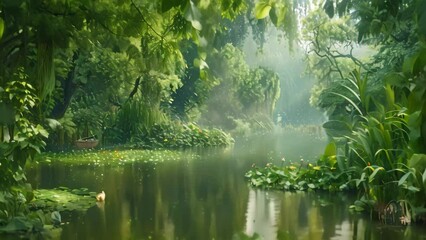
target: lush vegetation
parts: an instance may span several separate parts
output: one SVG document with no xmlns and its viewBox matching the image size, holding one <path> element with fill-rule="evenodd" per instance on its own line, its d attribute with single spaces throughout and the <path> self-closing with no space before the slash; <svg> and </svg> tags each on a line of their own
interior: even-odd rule
<svg viewBox="0 0 426 240">
<path fill-rule="evenodd" d="M 352 190 L 358 192 L 359 200 L 352 206 L 356 210 L 377 211 L 379 219 L 385 220 L 397 216 L 402 224 L 409 224 L 412 220 L 423 219 L 426 212 L 426 152 L 425 84 L 426 80 L 425 69 L 426 62 L 425 29 L 421 22 L 425 20 L 425 1 L 401 1 L 397 2 L 373 1 L 337 1 L 327 0 L 323 7 L 309 13 L 304 22 L 303 37 L 308 44 L 308 66 L 318 80 L 318 84 L 313 88 L 311 103 L 327 113 L 329 120 L 323 125 L 330 139 L 330 143 L 327 148 L 323 157 L 315 163 L 290 165 L 284 167 L 268 166 L 264 168 L 255 168 L 247 173 L 253 186 L 293 190 L 315 189 L 336 191 L 341 190 Z M 369 59 L 362 59 L 355 52 L 372 46 L 374 54 Z M 351 15 L 346 13 L 352 11 Z"/>
<path fill-rule="evenodd" d="M 316 164 L 256 169 L 248 174 L 253 185 L 292 190 L 313 189 L 343 190 L 352 189 L 359 193 L 356 209 L 377 209 L 382 215 L 394 201 L 400 205 L 404 223 L 425 212 L 426 176 L 426 76 L 425 72 L 426 58 L 426 3 L 420 0 L 382 1 L 346 0 L 325 0 L 319 8 L 311 9 L 311 1 L 269 0 L 248 1 L 234 0 L 218 0 L 206 1 L 162 0 L 150 1 L 132 0 L 89 2 L 82 0 L 5 0 L 0 2 L 0 187 L 0 227 L 19 220 L 28 211 L 20 207 L 30 201 L 32 191 L 25 183 L 25 164 L 45 148 L 62 149 L 72 146 L 77 139 L 94 136 L 105 146 L 121 144 L 138 148 L 173 148 L 225 146 L 233 142 L 231 136 L 219 129 L 203 127 L 208 124 L 241 134 L 251 129 L 272 129 L 272 118 L 280 90 L 278 74 L 265 67 L 248 67 L 241 49 L 245 38 L 250 33 L 260 46 L 266 42 L 265 31 L 270 26 L 278 28 L 288 40 L 289 47 L 293 49 L 298 36 L 298 13 L 306 12 L 300 40 L 306 48 L 308 70 L 318 81 L 312 92 L 311 104 L 327 113 L 329 121 L 323 124 L 331 140 L 324 155 Z M 367 49 L 375 53 L 364 59 L 358 52 Z"/>
<path fill-rule="evenodd" d="M 146 148 L 173 148 L 223 146 L 231 144 L 234 140 L 220 129 L 204 127 L 195 123 L 205 111 L 207 98 L 229 85 L 226 76 L 217 73 L 223 70 L 213 64 L 228 49 L 239 51 L 231 45 L 240 46 L 247 35 L 248 26 L 257 31 L 256 37 L 260 39 L 266 25 L 261 21 L 251 17 L 259 12 L 254 3 L 237 0 L 227 1 L 143 1 L 137 0 L 90 2 L 77 0 L 73 1 L 54 1 L 6 0 L 0 2 L 0 57 L 2 64 L 0 71 L 0 187 L 5 194 L 26 195 L 22 187 L 25 183 L 25 163 L 46 148 L 55 150 L 72 148 L 76 139 L 95 136 L 103 146 L 122 145 Z M 265 108 L 263 119 L 270 121 L 279 90 L 278 78 L 272 71 L 262 68 L 238 73 L 242 69 L 234 69 L 231 99 L 239 109 L 237 118 L 241 118 L 243 110 L 252 111 Z M 245 64 L 241 54 L 235 57 L 227 53 L 227 60 Z M 0 226 L 14 220 L 2 215 Z M 289 19 L 294 8 L 281 8 L 282 14 L 288 12 Z M 7 209 L 9 201 L 0 199 L 3 204 L 1 210 Z M 275 22 L 276 26 L 281 25 L 282 19 Z M 261 97 L 266 92 L 267 98 Z"/>
<path fill-rule="evenodd" d="M 186 158 L 197 158 L 196 154 L 185 153 L 180 151 L 162 150 L 140 150 L 119 148 L 121 149 L 107 150 L 102 149 L 98 150 L 88 150 L 65 152 L 58 153 L 54 152 L 43 153 L 36 158 L 37 162 L 42 163 L 51 163 L 58 162 L 75 166 L 80 165 L 107 166 L 119 166 L 125 164 L 131 164 L 135 162 L 151 162 L 155 164 L 166 161 L 178 160 Z"/>
</svg>

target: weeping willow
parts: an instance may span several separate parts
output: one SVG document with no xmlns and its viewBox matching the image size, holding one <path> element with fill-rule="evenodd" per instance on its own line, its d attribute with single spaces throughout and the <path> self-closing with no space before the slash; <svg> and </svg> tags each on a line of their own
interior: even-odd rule
<svg viewBox="0 0 426 240">
<path fill-rule="evenodd" d="M 166 118 L 164 113 L 158 108 L 154 108 L 145 102 L 144 103 L 139 96 L 126 102 L 122 107 L 117 113 L 116 118 L 116 127 L 121 130 L 121 139 L 124 143 L 132 139 L 132 137 L 136 137 L 144 133 L 148 133 L 154 124 L 158 124 L 164 122 Z"/>
<path fill-rule="evenodd" d="M 36 75 L 36 85 L 38 89 L 38 96 L 41 102 L 54 90 L 55 84 L 54 64 L 53 55 L 53 45 L 52 41 L 39 41 L 37 48 L 37 52 Z"/>
<path fill-rule="evenodd" d="M 131 140 L 133 138 L 145 133 L 149 133 L 152 127 L 156 124 L 161 124 L 167 119 L 166 116 L 160 107 L 162 97 L 161 96 L 162 87 L 155 78 L 146 73 L 142 79 L 139 88 L 140 91 L 136 94 L 134 98 L 130 98 L 121 108 L 117 113 L 116 118 L 116 126 L 121 132 L 121 140 L 125 142 Z"/>
</svg>

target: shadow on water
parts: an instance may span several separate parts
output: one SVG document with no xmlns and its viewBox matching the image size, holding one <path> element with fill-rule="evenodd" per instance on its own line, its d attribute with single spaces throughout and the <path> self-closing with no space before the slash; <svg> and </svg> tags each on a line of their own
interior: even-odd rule
<svg viewBox="0 0 426 240">
<path fill-rule="evenodd" d="M 385 226 L 362 217 L 349 215 L 348 206 L 352 200 L 349 196 L 332 194 L 276 192 L 250 189 L 244 178 L 244 173 L 255 163 L 260 165 L 284 157 L 289 158 L 312 158 L 321 153 L 325 141 L 283 133 L 272 136 L 265 136 L 254 139 L 246 139 L 232 149 L 210 149 L 197 152 L 200 156 L 196 159 L 165 162 L 157 164 L 153 163 L 133 163 L 117 167 L 99 166 L 71 166 L 58 163 L 43 165 L 30 169 L 29 177 L 36 188 L 49 188 L 63 186 L 74 188 L 86 187 L 93 191 L 106 191 L 106 202 L 93 207 L 85 213 L 63 213 L 63 220 L 69 222 L 63 226 L 61 239 L 243 239 L 256 234 L 262 239 L 416 239 L 426 235 L 425 230 L 414 227 L 405 227 Z"/>
</svg>

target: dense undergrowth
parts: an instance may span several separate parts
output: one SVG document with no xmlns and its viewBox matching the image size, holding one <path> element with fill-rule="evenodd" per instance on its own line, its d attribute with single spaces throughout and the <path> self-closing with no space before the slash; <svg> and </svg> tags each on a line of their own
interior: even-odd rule
<svg viewBox="0 0 426 240">
<path fill-rule="evenodd" d="M 4 234 L 13 234 L 13 236 L 28 239 L 55 239 L 59 237 L 61 232 L 60 225 L 64 224 L 60 212 L 69 211 L 79 211 L 84 212 L 96 204 L 95 197 L 96 193 L 91 192 L 84 188 L 80 189 L 69 189 L 65 187 L 61 187 L 57 189 L 43 189 L 33 190 L 28 184 L 21 188 L 15 187 L 9 191 L 0 191 L 0 237 Z"/>
<path fill-rule="evenodd" d="M 221 147 L 232 145 L 234 140 L 230 135 L 219 129 L 215 128 L 211 129 L 203 128 L 193 123 L 187 124 L 172 124 L 154 125 L 147 134 L 139 138 L 135 137 L 132 146 L 152 149 L 153 148 L 168 148 L 175 149 L 179 148 L 202 147 L 210 147 L 214 146 Z"/>
<path fill-rule="evenodd" d="M 368 162 L 364 168 L 360 170 L 356 165 L 343 170 L 339 169 L 334 143 L 330 143 L 327 148 L 324 155 L 317 161 L 313 163 L 309 163 L 302 160 L 298 162 L 291 162 L 283 166 L 277 166 L 272 164 L 268 164 L 264 167 L 253 166 L 245 175 L 252 187 L 288 191 L 316 191 L 339 192 L 353 192 L 357 194 L 358 198 L 350 208 L 357 212 L 366 212 L 383 222 L 395 224 L 409 224 L 413 221 L 426 223 L 426 210 L 424 201 L 426 194 L 426 169 L 424 165 L 426 159 L 426 155 L 418 154 L 413 155 L 410 160 L 410 165 L 402 165 L 398 168 L 387 170 L 381 166 L 372 164 Z M 387 176 L 396 173 L 398 173 L 399 178 L 395 180 L 385 180 Z"/>
</svg>

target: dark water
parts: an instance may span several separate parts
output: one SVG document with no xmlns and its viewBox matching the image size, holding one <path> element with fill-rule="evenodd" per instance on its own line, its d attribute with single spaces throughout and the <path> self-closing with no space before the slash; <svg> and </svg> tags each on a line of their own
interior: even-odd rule
<svg viewBox="0 0 426 240">
<path fill-rule="evenodd" d="M 63 186 L 74 188 L 86 187 L 93 191 L 106 191 L 106 202 L 102 205 L 94 206 L 85 213 L 63 213 L 63 220 L 69 222 L 63 226 L 61 239 L 225 239 L 243 239 L 256 234 L 262 239 L 426 239 L 426 230 L 420 227 L 389 226 L 370 221 L 368 217 L 349 215 L 348 206 L 352 200 L 349 196 L 333 194 L 296 193 L 253 190 L 248 187 L 243 174 L 254 164 L 263 165 L 269 162 L 282 163 L 280 159 L 311 159 L 320 154 L 324 146 L 324 141 L 307 136 L 287 134 L 259 137 L 254 140 L 240 140 L 234 148 L 198 151 L 200 158 L 154 164 L 150 163 L 134 163 L 118 167 L 94 166 L 73 166 L 58 164 L 44 165 L 31 169 L 29 175 L 34 188 L 49 188 Z"/>
</svg>

